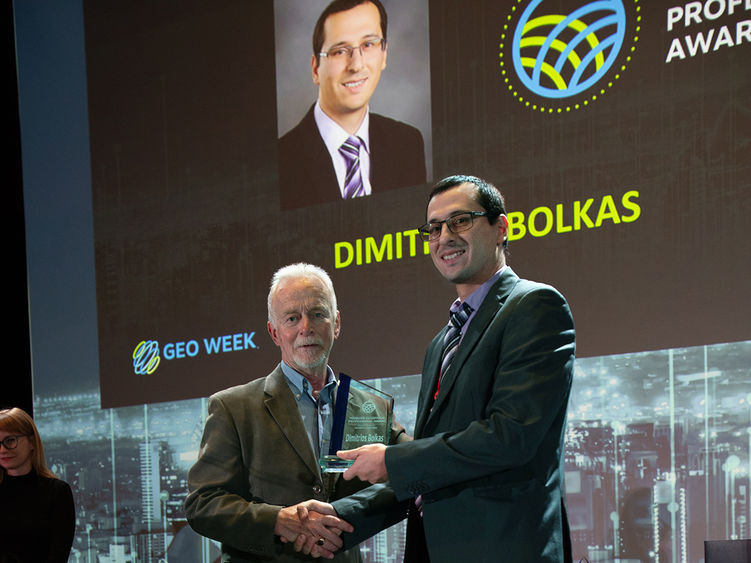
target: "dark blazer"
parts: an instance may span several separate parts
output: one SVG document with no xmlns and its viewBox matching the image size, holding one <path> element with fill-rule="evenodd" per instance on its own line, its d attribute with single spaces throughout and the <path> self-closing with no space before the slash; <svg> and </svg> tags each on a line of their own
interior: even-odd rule
<svg viewBox="0 0 751 563">
<path fill-rule="evenodd" d="M 330 155 L 318 130 L 312 106 L 298 125 L 287 133 L 279 140 L 278 151 L 279 156 L 280 206 L 283 210 L 342 200 Z M 371 185 L 374 194 L 380 192 L 402 187 L 422 184 L 426 182 L 424 143 L 420 132 L 412 126 L 371 112 L 369 119 Z"/>
<path fill-rule="evenodd" d="M 552 287 L 520 279 L 508 267 L 479 307 L 442 382 L 438 399 L 433 404 L 445 328 L 433 339 L 426 353 L 413 442 L 387 448 L 386 461 L 390 482 L 384 485 L 377 485 L 333 504 L 340 515 L 355 526 L 354 535 L 345 534 L 347 545 L 402 517 L 409 501 L 422 494 L 423 512 L 422 522 L 431 562 L 481 561 L 517 563 L 570 561 L 570 549 L 562 490 L 564 429 L 574 361 L 575 337 L 573 321 L 566 300 Z M 405 561 L 425 560 L 414 555 L 419 535 L 409 526 Z"/>
<path fill-rule="evenodd" d="M 340 480 L 340 474 L 328 474 L 322 476 L 296 403 L 281 369 L 278 365 L 267 377 L 221 391 L 210 397 L 208 412 L 198 458 L 188 474 L 189 493 L 184 506 L 188 522 L 197 533 L 222 542 L 223 561 L 239 562 L 252 561 L 288 562 L 306 560 L 310 558 L 295 553 L 289 544 L 282 544 L 273 531 L 279 509 L 310 499 L 327 502 L 354 492 L 365 486 L 362 482 Z M 356 548 L 336 555 L 335 562 L 360 562 L 360 551 Z M 403 429 L 396 424 L 391 440 L 402 439 Z"/>
</svg>

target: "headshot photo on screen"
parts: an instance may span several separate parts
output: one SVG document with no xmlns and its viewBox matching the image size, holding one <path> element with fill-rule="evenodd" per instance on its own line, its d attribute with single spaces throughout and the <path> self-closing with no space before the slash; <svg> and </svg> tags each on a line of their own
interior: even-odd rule
<svg viewBox="0 0 751 563">
<path fill-rule="evenodd" d="M 393 189 L 424 185 L 432 180 L 432 151 L 428 11 L 428 1 L 360 0 L 274 0 L 280 209 L 285 210 L 373 195 Z"/>
</svg>

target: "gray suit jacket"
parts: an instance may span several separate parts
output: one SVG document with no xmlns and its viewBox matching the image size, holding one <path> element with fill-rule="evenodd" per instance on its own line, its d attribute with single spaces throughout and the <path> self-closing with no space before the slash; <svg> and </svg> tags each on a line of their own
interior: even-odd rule
<svg viewBox="0 0 751 563">
<path fill-rule="evenodd" d="M 566 301 L 553 287 L 519 279 L 508 267 L 481 304 L 458 348 L 451 366 L 444 376 L 437 402 L 432 399 L 437 383 L 444 329 L 433 340 L 425 355 L 414 442 L 389 447 L 385 454 L 390 483 L 377 485 L 334 503 L 339 515 L 354 525 L 355 533 L 344 537 L 347 545 L 404 516 L 408 501 L 422 494 L 424 531 L 431 562 L 559 562 L 570 558 L 562 490 L 562 460 L 564 427 L 573 369 L 575 338 L 573 321 Z M 407 538 L 408 554 L 415 539 L 410 531 Z"/>
<path fill-rule="evenodd" d="M 210 397 L 207 417 L 198 458 L 188 474 L 189 493 L 185 502 L 185 513 L 190 524 L 196 532 L 222 542 L 223 561 L 240 562 L 253 561 L 298 562 L 312 559 L 295 552 L 273 534 L 276 518 L 280 508 L 311 499 L 327 502 L 359 490 L 365 485 L 359 481 L 346 482 L 337 473 L 322 476 L 295 401 L 281 369 L 278 365 L 267 377 L 221 391 Z M 360 561 L 359 548 L 337 554 L 335 561 L 344 562 Z M 391 440 L 401 439 L 404 429 L 396 425 Z"/>
</svg>

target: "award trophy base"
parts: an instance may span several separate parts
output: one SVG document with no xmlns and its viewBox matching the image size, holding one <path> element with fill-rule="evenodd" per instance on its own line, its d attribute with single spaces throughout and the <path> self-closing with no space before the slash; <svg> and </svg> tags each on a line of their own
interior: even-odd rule
<svg viewBox="0 0 751 563">
<path fill-rule="evenodd" d="M 353 465 L 354 461 L 352 460 L 344 460 L 334 455 L 323 455 L 319 461 L 321 467 L 321 471 L 325 473 L 341 473 Z"/>
</svg>

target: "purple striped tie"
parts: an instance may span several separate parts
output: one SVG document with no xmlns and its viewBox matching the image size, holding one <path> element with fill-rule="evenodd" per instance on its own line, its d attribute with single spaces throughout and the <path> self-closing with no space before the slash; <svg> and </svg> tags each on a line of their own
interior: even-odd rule
<svg viewBox="0 0 751 563">
<path fill-rule="evenodd" d="M 440 372 L 438 385 L 433 399 L 437 399 L 439 389 L 442 378 L 448 369 L 455 354 L 461 339 L 461 329 L 472 313 L 474 309 L 466 303 L 462 303 L 461 307 L 458 311 L 451 313 L 447 331 L 444 338 Z"/>
<path fill-rule="evenodd" d="M 346 164 L 346 173 L 344 185 L 343 199 L 365 196 L 364 186 L 362 180 L 360 168 L 359 155 L 361 144 L 361 140 L 355 136 L 350 136 L 341 146 L 339 149 L 340 154 L 344 157 Z"/>
</svg>

